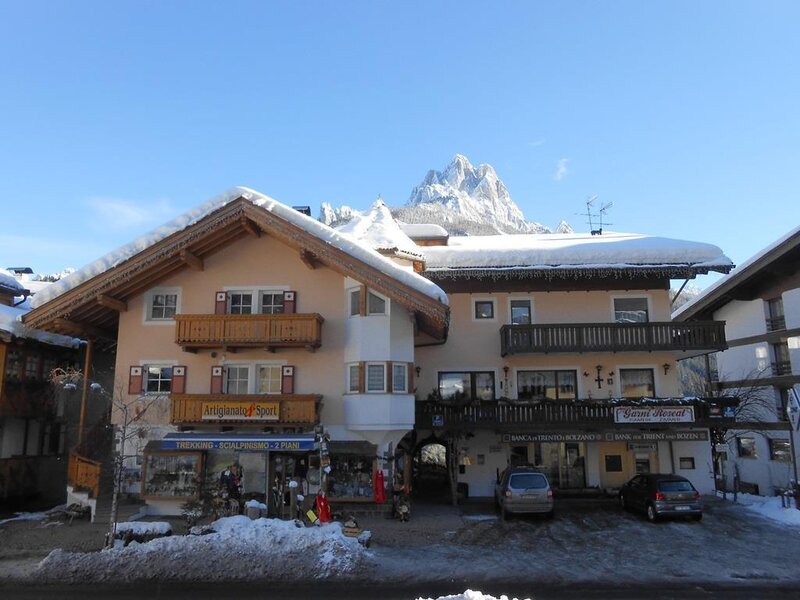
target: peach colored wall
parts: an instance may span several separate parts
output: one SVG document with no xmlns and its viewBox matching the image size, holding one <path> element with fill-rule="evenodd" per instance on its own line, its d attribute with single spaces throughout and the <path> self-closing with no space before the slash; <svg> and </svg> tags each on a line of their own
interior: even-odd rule
<svg viewBox="0 0 800 600">
<path fill-rule="evenodd" d="M 204 271 L 199 272 L 186 268 L 154 287 L 181 287 L 181 313 L 214 313 L 215 291 L 236 287 L 280 287 L 297 291 L 297 313 L 321 313 L 325 320 L 322 326 L 322 347 L 313 353 L 303 349 L 280 349 L 274 353 L 258 350 L 245 350 L 225 355 L 219 350 L 217 358 L 212 358 L 209 350 L 192 353 L 183 352 L 174 342 L 175 324 L 147 324 L 143 323 L 144 295 L 130 299 L 128 311 L 120 315 L 119 338 L 116 366 L 117 389 L 127 392 L 129 365 L 139 365 L 143 361 L 168 361 L 187 366 L 187 393 L 209 393 L 211 366 L 222 364 L 223 357 L 227 363 L 255 361 L 270 362 L 276 361 L 296 366 L 295 393 L 318 393 L 324 395 L 323 420 L 327 423 L 341 423 L 343 419 L 341 397 L 344 387 L 343 347 L 345 310 L 342 275 L 323 267 L 311 270 L 301 262 L 297 252 L 266 235 L 261 237 L 241 239 L 206 259 Z"/>
<path fill-rule="evenodd" d="M 530 298 L 532 302 L 533 322 L 542 324 L 592 322 L 613 322 L 613 307 L 612 298 L 621 296 L 650 297 L 650 321 L 669 321 L 669 300 L 667 290 L 650 290 L 639 293 L 611 292 L 562 292 L 519 294 L 450 294 L 451 320 L 449 337 L 446 345 L 417 348 L 416 364 L 422 368 L 416 384 L 417 398 L 424 399 L 430 391 L 438 386 L 438 372 L 452 370 L 495 370 L 496 396 L 516 397 L 516 369 L 560 368 L 578 370 L 578 392 L 580 397 L 607 397 L 620 395 L 618 373 L 619 368 L 649 367 L 654 369 L 657 396 L 672 396 L 680 393 L 674 353 L 666 352 L 641 353 L 535 354 L 501 357 L 500 328 L 510 322 L 509 298 Z M 474 321 L 473 316 L 473 302 L 477 299 L 494 299 L 496 308 L 495 321 Z M 601 390 L 593 380 L 597 376 L 596 365 L 602 365 L 603 381 Z M 502 367 L 509 366 L 508 382 L 510 386 L 506 388 Z M 672 366 L 665 376 L 662 366 L 666 362 Z M 614 372 L 611 386 L 606 381 L 610 371 Z M 583 372 L 589 372 L 589 377 L 583 377 Z"/>
</svg>

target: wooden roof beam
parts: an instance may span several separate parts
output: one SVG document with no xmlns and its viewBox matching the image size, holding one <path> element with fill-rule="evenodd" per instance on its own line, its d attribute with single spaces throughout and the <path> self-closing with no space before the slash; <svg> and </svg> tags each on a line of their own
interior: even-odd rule
<svg viewBox="0 0 800 600">
<path fill-rule="evenodd" d="M 189 267 L 196 271 L 204 271 L 204 263 L 203 259 L 198 256 L 190 251 L 186 249 L 181 250 L 179 255 L 181 260 Z"/>
<path fill-rule="evenodd" d="M 117 299 L 105 294 L 99 294 L 96 296 L 96 300 L 99 305 L 119 312 L 126 312 L 128 307 L 126 302 Z"/>
<path fill-rule="evenodd" d="M 312 270 L 316 269 L 319 264 L 318 260 L 314 254 L 306 250 L 301 250 L 299 254 L 300 259 L 308 268 Z"/>
<path fill-rule="evenodd" d="M 72 334 L 88 338 L 101 338 L 113 341 L 116 341 L 116 335 L 104 329 L 96 327 L 83 323 L 75 322 L 61 318 L 53 319 L 53 323 L 59 330 L 68 332 Z"/>
<path fill-rule="evenodd" d="M 259 238 L 262 231 L 259 226 L 249 219 L 244 216 L 241 221 L 242 228 L 251 236 L 255 238 Z"/>
</svg>

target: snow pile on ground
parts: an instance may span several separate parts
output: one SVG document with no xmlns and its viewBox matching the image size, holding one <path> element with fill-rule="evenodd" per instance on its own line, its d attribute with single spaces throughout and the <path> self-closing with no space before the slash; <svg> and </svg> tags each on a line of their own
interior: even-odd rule
<svg viewBox="0 0 800 600">
<path fill-rule="evenodd" d="M 474 591 L 468 589 L 463 594 L 442 596 L 435 600 L 509 600 L 506 595 L 502 595 L 499 599 L 493 596 L 484 594 L 479 591 Z M 416 600 L 433 600 L 430 598 L 419 598 Z M 513 600 L 517 600 L 515 597 Z"/>
<path fill-rule="evenodd" d="M 172 529 L 170 523 L 161 521 L 157 522 L 129 521 L 131 522 L 121 522 L 117 523 L 116 528 L 117 533 L 121 533 L 130 532 L 135 535 L 167 535 L 171 533 Z"/>
<path fill-rule="evenodd" d="M 50 511 L 46 512 L 17 512 L 14 517 L 12 517 L 0 520 L 0 525 L 10 522 L 15 521 L 29 521 L 42 520 L 48 517 Z"/>
<path fill-rule="evenodd" d="M 109 549 L 94 553 L 71 553 L 56 549 L 42 561 L 33 575 L 37 580 L 70 583 L 93 581 L 134 581 L 138 580 L 209 581 L 270 579 L 274 581 L 319 579 L 330 577 L 345 578 L 355 573 L 361 565 L 365 550 L 356 539 L 344 536 L 339 522 L 312 528 L 298 527 L 295 522 L 270 519 L 251 520 L 244 516 L 222 518 L 212 524 L 214 532 L 206 535 L 175 536 L 160 538 L 144 544 L 134 542 L 126 547 Z"/>
<path fill-rule="evenodd" d="M 782 505 L 782 501 L 781 496 L 767 497 L 741 493 L 737 495 L 737 503 L 743 505 L 749 510 L 757 513 L 767 518 L 791 525 L 800 525 L 800 510 L 796 509 L 794 499 L 790 499 L 790 507 L 785 509 Z"/>
</svg>

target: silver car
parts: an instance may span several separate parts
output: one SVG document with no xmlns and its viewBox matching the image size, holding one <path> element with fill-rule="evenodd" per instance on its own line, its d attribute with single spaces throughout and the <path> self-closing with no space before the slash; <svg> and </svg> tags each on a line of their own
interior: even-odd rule
<svg viewBox="0 0 800 600">
<path fill-rule="evenodd" d="M 546 475 L 530 467 L 510 467 L 498 476 L 495 487 L 495 503 L 504 520 L 510 514 L 543 514 L 550 519 L 554 513 L 554 507 L 553 492 Z"/>
</svg>

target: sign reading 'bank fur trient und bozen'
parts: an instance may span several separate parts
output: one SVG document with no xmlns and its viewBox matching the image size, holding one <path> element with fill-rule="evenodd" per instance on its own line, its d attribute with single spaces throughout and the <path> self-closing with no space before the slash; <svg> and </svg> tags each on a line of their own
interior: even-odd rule
<svg viewBox="0 0 800 600">
<path fill-rule="evenodd" d="M 210 420 L 219 421 L 275 421 L 279 420 L 279 402 L 239 402 L 221 401 L 219 402 L 203 402 L 201 408 L 202 420 L 206 421 Z"/>
<path fill-rule="evenodd" d="M 679 406 L 647 407 L 633 406 L 614 407 L 614 419 L 615 423 L 674 423 L 695 422 L 694 408 L 690 406 L 685 407 Z"/>
</svg>

